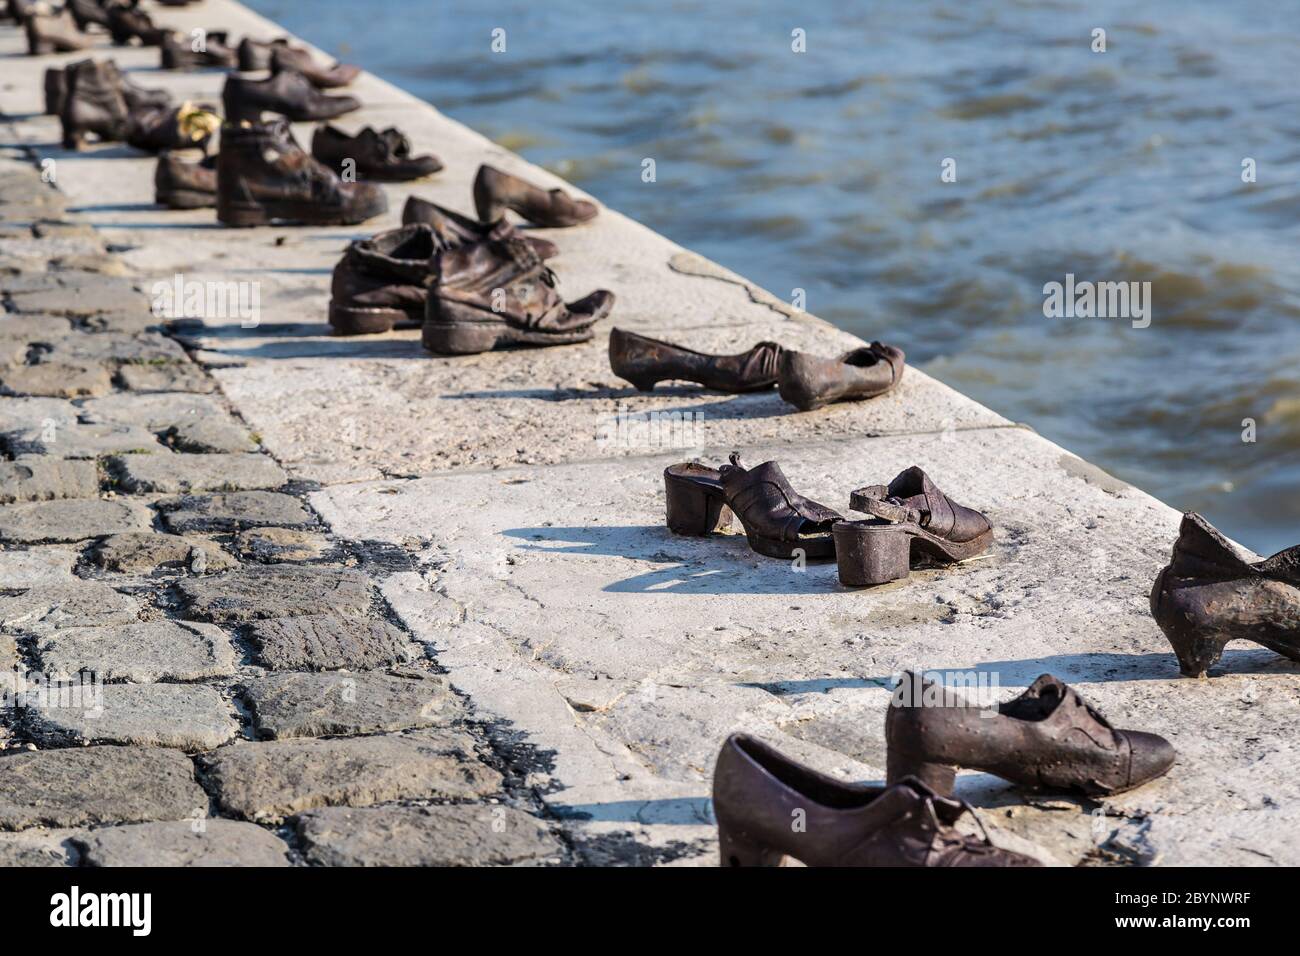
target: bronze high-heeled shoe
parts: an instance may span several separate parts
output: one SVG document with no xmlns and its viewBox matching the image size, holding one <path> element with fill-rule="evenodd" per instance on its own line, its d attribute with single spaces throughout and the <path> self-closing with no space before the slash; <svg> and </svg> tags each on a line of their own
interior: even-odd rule
<svg viewBox="0 0 1300 956">
<path fill-rule="evenodd" d="M 907 671 L 898 685 L 886 717 L 887 779 L 891 783 L 915 776 L 940 795 L 951 795 L 957 767 L 980 770 L 1024 786 L 1077 792 L 1089 795 L 1108 795 L 1133 789 L 1168 772 L 1176 755 L 1168 741 L 1158 735 L 1132 730 L 1116 730 L 1073 689 L 1052 675 L 1042 675 L 1020 696 L 994 707 L 981 707 L 964 700 L 949 689 Z"/>
<path fill-rule="evenodd" d="M 969 804 L 944 798 L 913 777 L 885 787 L 849 785 L 792 761 L 758 739 L 747 735 L 732 735 L 724 743 L 716 763 L 713 784 L 713 810 L 718 826 L 721 866 L 780 866 L 787 856 L 810 866 L 945 867 L 955 866 L 1017 867 L 1042 865 L 1031 858 L 994 846 L 985 833 L 982 838 L 960 832 L 954 826 L 968 812 L 982 825 Z"/>
<path fill-rule="evenodd" d="M 673 380 L 688 381 L 713 390 L 729 393 L 741 393 L 769 389 L 777 381 L 777 366 L 784 351 L 774 342 L 761 342 L 742 353 L 731 355 L 711 355 L 616 328 L 610 331 L 609 354 L 611 371 L 642 391 L 651 391 L 659 381 Z"/>
<path fill-rule="evenodd" d="M 670 530 L 681 535 L 705 535 L 728 528 L 733 514 L 740 519 L 750 547 L 762 555 L 788 559 L 800 550 L 809 559 L 833 557 L 835 545 L 830 528 L 843 517 L 836 511 L 796 493 L 774 460 L 746 470 L 736 453 L 731 454 L 730 463 L 716 470 L 692 461 L 668 467 L 664 473 L 667 508 L 666 521 Z"/>
<path fill-rule="evenodd" d="M 853 588 L 876 585 L 908 577 L 913 560 L 928 560 L 945 565 L 968 559 L 985 551 L 993 540 L 992 526 L 984 514 L 951 501 L 919 467 L 912 466 L 901 473 L 887 486 L 870 486 L 851 493 L 850 509 L 874 515 L 870 520 L 840 522 L 833 527 L 841 583 Z"/>
<path fill-rule="evenodd" d="M 1229 541 L 1198 513 L 1186 513 L 1168 566 L 1157 575 L 1150 596 L 1151 613 L 1176 653 L 1182 674 L 1191 677 L 1204 677 L 1219 660 L 1227 643 L 1235 638 L 1255 642 L 1291 660 L 1300 661 L 1300 545 L 1253 564 L 1240 557 Z"/>
</svg>

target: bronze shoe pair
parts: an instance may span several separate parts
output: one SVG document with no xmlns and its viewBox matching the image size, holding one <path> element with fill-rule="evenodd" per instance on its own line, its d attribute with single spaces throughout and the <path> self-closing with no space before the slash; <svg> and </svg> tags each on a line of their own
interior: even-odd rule
<svg viewBox="0 0 1300 956">
<path fill-rule="evenodd" d="M 276 221 L 316 225 L 352 225 L 377 216 L 387 211 L 387 200 L 382 188 L 372 183 L 344 182 L 331 170 L 305 152 L 293 138 L 288 123 L 282 120 L 266 124 L 227 123 L 222 131 L 222 140 L 217 162 L 217 219 L 230 227 L 264 225 Z"/>
<path fill-rule="evenodd" d="M 908 671 L 897 686 L 886 717 L 887 777 L 890 784 L 912 776 L 940 794 L 951 795 L 957 767 L 987 772 L 1022 786 L 1101 796 L 1131 790 L 1167 773 L 1177 757 L 1167 739 L 1147 732 L 1116 729 L 1077 692 L 1055 676 L 1044 674 L 1019 696 L 995 706 L 980 707 L 941 685 Z"/>
<path fill-rule="evenodd" d="M 843 517 L 837 512 L 796 492 L 774 460 L 750 469 L 744 468 L 737 453 L 730 455 L 729 463 L 716 469 L 694 462 L 673 465 L 664 470 L 667 527 L 676 535 L 703 536 L 728 529 L 733 516 L 740 520 L 750 547 L 758 553 L 774 558 L 790 558 L 800 551 L 808 559 L 828 558 L 834 555 L 833 525 Z"/>
<path fill-rule="evenodd" d="M 368 181 L 399 182 L 423 178 L 443 169 L 442 162 L 432 155 L 413 155 L 410 141 L 403 133 L 392 127 L 380 131 L 368 126 L 352 137 L 331 125 L 325 124 L 317 128 L 313 134 L 311 150 L 314 157 L 342 174 L 349 166 L 355 178 Z"/>
<path fill-rule="evenodd" d="M 114 44 L 121 46 L 131 45 L 132 41 L 138 41 L 141 46 L 161 46 L 165 38 L 171 31 L 155 24 L 149 14 L 139 9 L 135 2 L 111 4 L 107 9 L 108 17 L 108 27 Z"/>
<path fill-rule="evenodd" d="M 1252 563 L 1242 558 L 1229 541 L 1198 513 L 1186 513 L 1169 564 L 1157 576 L 1150 595 L 1150 607 L 1155 620 L 1175 651 L 1183 676 L 1204 677 L 1221 658 L 1226 643 L 1238 639 L 1255 642 L 1291 660 L 1300 662 L 1300 546 L 1291 547 L 1263 560 Z"/>
<path fill-rule="evenodd" d="M 153 153 L 196 148 L 206 151 L 208 142 L 220 127 L 221 119 L 211 108 L 186 102 L 178 107 L 152 107 L 131 110 L 125 139 L 128 144 L 138 149 Z"/>
<path fill-rule="evenodd" d="M 1040 866 L 1032 858 L 993 846 L 970 805 L 939 794 L 914 777 L 881 786 L 847 784 L 797 763 L 755 737 L 737 734 L 727 738 L 716 761 L 713 782 L 713 812 L 717 822 L 722 867 L 778 866 L 789 856 L 809 866 L 920 867 L 1011 867 Z M 969 813 L 983 834 L 981 838 L 961 831 L 955 826 Z"/>
<path fill-rule="evenodd" d="M 473 186 L 473 194 L 477 215 L 482 222 L 494 222 L 500 219 L 507 210 L 512 210 L 524 219 L 539 226 L 554 228 L 573 226 L 593 219 L 598 214 L 598 206 L 587 200 L 573 198 L 561 189 L 546 190 L 517 177 L 485 164 L 479 168 Z"/>
<path fill-rule="evenodd" d="M 888 486 L 869 486 L 851 493 L 850 509 L 875 516 L 869 520 L 839 521 L 833 529 L 840 582 L 850 587 L 867 587 L 907 578 L 913 565 L 928 562 L 947 566 L 982 554 L 993 541 L 992 525 L 984 514 L 950 500 L 919 467 L 913 466 L 900 473 Z"/>
<path fill-rule="evenodd" d="M 292 70 L 284 70 L 261 80 L 230 74 L 225 81 L 222 96 L 227 120 L 231 122 L 260 122 L 264 112 L 279 114 L 295 122 L 331 119 L 360 108 L 361 103 L 350 95 L 329 96 L 324 94 L 302 74 Z"/>
<path fill-rule="evenodd" d="M 877 342 L 830 359 L 786 349 L 772 342 L 760 342 L 741 354 L 710 355 L 617 328 L 611 331 L 609 354 L 611 370 L 643 392 L 651 390 L 660 382 L 674 380 L 692 382 L 720 392 L 743 393 L 762 390 L 778 384 L 780 397 L 802 410 L 811 410 L 832 402 L 872 398 L 893 389 L 901 379 L 906 363 L 902 350 Z"/>
<path fill-rule="evenodd" d="M 412 196 L 403 211 L 404 226 L 351 243 L 333 270 L 329 321 L 336 335 L 377 334 L 404 327 L 420 327 L 424 321 L 429 288 L 444 267 L 441 253 L 490 238 L 503 241 L 516 237 L 515 229 L 503 221 L 491 225 L 483 224 Z M 542 239 L 525 239 L 541 259 L 556 254 L 555 246 Z M 447 259 L 446 268 L 454 268 L 464 260 Z"/>
<path fill-rule="evenodd" d="M 168 107 L 172 101 L 169 93 L 164 90 L 143 88 L 135 84 L 120 69 L 114 60 L 110 59 L 100 63 L 97 69 L 102 71 L 102 77 L 88 78 L 83 88 L 87 90 L 97 84 L 112 86 L 120 92 L 128 110 L 150 107 Z M 44 78 L 45 114 L 60 116 L 67 95 L 68 79 L 72 71 L 90 69 L 81 65 L 88 63 L 94 65 L 94 60 L 84 60 L 70 64 L 65 68 L 47 68 Z"/>
<path fill-rule="evenodd" d="M 535 246 L 519 235 L 501 239 L 493 238 L 443 251 L 439 258 L 438 272 L 429 290 L 422 339 L 425 347 L 438 354 L 471 354 L 509 346 L 540 347 L 578 343 L 592 339 L 594 324 L 609 314 L 614 302 L 614 293 L 600 289 L 567 304 L 556 289 L 558 280 L 553 271 L 546 267 Z"/>
</svg>

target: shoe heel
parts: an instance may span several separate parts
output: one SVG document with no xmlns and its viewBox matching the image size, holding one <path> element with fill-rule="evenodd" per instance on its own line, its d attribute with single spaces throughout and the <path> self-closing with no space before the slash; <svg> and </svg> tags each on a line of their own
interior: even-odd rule
<svg viewBox="0 0 1300 956">
<path fill-rule="evenodd" d="M 699 484 L 666 477 L 665 482 L 667 527 L 675 534 L 691 536 L 703 536 L 730 528 L 732 514 L 722 497 Z"/>
<path fill-rule="evenodd" d="M 45 55 L 52 54 L 56 52 L 54 44 L 51 41 L 41 40 L 29 44 L 30 55 Z"/>
<path fill-rule="evenodd" d="M 951 797 L 954 789 L 956 770 L 954 766 L 928 761 L 908 755 L 889 752 L 887 756 L 887 783 L 892 786 L 905 777 L 911 776 L 916 778 L 941 796 Z"/>
<path fill-rule="evenodd" d="M 781 866 L 784 861 L 784 854 L 766 848 L 746 835 L 719 824 L 718 831 L 720 858 L 720 865 L 725 868 L 756 867 L 770 867 Z"/>
<path fill-rule="evenodd" d="M 272 219 L 261 205 L 247 204 L 217 203 L 217 219 L 224 225 L 235 227 L 249 227 L 269 224 Z"/>
<path fill-rule="evenodd" d="M 906 532 L 887 527 L 869 526 L 854 522 L 840 522 L 833 525 L 839 580 L 847 587 L 868 587 L 908 578 L 910 571 L 911 537 Z"/>
<path fill-rule="evenodd" d="M 331 302 L 329 310 L 329 323 L 337 335 L 348 336 L 386 333 L 392 331 L 398 321 L 408 319 L 407 315 L 399 310 L 355 308 L 336 304 Z"/>
</svg>

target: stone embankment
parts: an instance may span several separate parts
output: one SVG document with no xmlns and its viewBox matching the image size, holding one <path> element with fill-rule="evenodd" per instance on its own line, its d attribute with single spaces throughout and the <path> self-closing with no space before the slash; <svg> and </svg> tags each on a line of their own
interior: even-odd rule
<svg viewBox="0 0 1300 956">
<path fill-rule="evenodd" d="M 912 368 L 899 389 L 877 400 L 795 415 L 773 394 L 725 396 L 675 388 L 640 395 L 608 372 L 605 331 L 585 346 L 440 359 L 421 350 L 418 331 L 344 340 L 327 335 L 328 274 L 348 239 L 394 225 L 409 192 L 468 212 L 472 176 L 484 160 L 550 185 L 562 183 L 379 79 L 364 74 L 353 89 L 366 105 L 341 125 L 397 125 L 448 167 L 430 181 L 389 188 L 390 214 L 361 228 L 220 228 L 210 210 L 168 211 L 152 205 L 153 160 L 118 145 L 63 152 L 56 119 L 40 115 L 43 69 L 78 56 L 27 57 L 19 30 L 0 27 L 0 287 L 0 670 L 18 675 L 93 671 L 105 680 L 99 710 L 49 698 L 4 710 L 0 739 L 0 864 L 713 863 L 716 846 L 708 805 L 711 760 L 726 733 L 744 728 L 832 774 L 866 781 L 884 776 L 883 720 L 891 676 L 907 667 L 976 673 L 1006 694 L 1049 671 L 1080 687 L 1116 725 L 1160 732 L 1177 746 L 1180 761 L 1165 779 L 1100 801 L 1033 797 L 977 773 L 959 777 L 959 794 L 981 807 L 997 841 L 1057 863 L 1300 863 L 1300 763 L 1291 727 L 1300 693 L 1296 667 L 1261 649 L 1229 650 L 1222 677 L 1185 681 L 1146 608 L 1147 593 L 1176 533 L 1177 512 Z M 792 565 L 755 556 L 740 538 L 676 539 L 663 528 L 662 468 L 690 456 L 718 462 L 735 449 L 752 463 L 775 457 L 805 495 L 844 508 L 850 490 L 921 463 L 953 496 L 990 514 L 999 538 L 986 558 L 865 593 L 840 588 L 832 564 Z M 609 209 L 589 226 L 544 233 L 562 249 L 553 264 L 570 299 L 602 287 L 619 295 L 612 323 L 705 350 L 736 351 L 762 339 L 832 355 L 856 340 Z M 183 281 L 256 284 L 260 314 L 172 318 L 151 312 L 153 289 Z M 217 100 L 222 74 L 157 72 L 157 50 L 107 48 L 98 51 L 183 100 Z M 193 9 L 159 9 L 160 21 L 267 38 L 284 32 L 230 0 L 207 0 Z M 649 430 L 650 413 L 691 428 Z"/>
</svg>

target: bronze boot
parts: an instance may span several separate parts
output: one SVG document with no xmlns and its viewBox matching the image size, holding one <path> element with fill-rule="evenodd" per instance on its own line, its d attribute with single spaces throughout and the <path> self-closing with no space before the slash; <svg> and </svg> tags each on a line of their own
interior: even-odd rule
<svg viewBox="0 0 1300 956">
<path fill-rule="evenodd" d="M 130 122 L 129 107 L 117 80 L 117 72 L 106 63 L 85 60 L 70 65 L 65 72 L 66 91 L 60 114 L 64 149 L 81 149 L 87 133 L 92 133 L 104 142 L 123 141 L 126 137 Z"/>
<path fill-rule="evenodd" d="M 703 353 L 620 329 L 615 327 L 611 332 L 609 344 L 610 367 L 613 372 L 642 391 L 651 391 L 658 382 L 675 380 L 692 382 L 713 390 L 730 393 L 743 393 L 770 388 L 777 381 L 777 368 L 783 349 L 773 342 L 761 342 L 742 353 L 722 356 Z"/>
<path fill-rule="evenodd" d="M 222 131 L 222 141 L 217 163 L 217 219 L 229 226 L 265 225 L 275 220 L 314 225 L 354 225 L 386 212 L 388 202 L 381 188 L 374 184 L 346 183 L 304 151 L 292 137 L 287 121 L 264 124 L 226 124 Z"/>
<path fill-rule="evenodd" d="M 981 838 L 957 830 L 956 823 L 969 813 L 983 833 L 983 826 L 969 804 L 945 798 L 912 777 L 886 787 L 848 784 L 799 764 L 752 736 L 735 734 L 725 741 L 715 764 L 712 809 L 717 822 L 722 867 L 780 866 L 788 856 L 808 866 L 899 867 L 1018 867 L 1042 865 L 1031 858 L 994 846 L 985 832 Z"/>
<path fill-rule="evenodd" d="M 301 74 L 294 71 L 286 70 L 263 79 L 255 79 L 233 75 L 227 77 L 222 94 L 227 120 L 233 123 L 243 121 L 260 122 L 263 112 L 276 113 L 296 122 L 331 119 L 359 108 L 361 104 L 356 98 L 348 95 L 328 96 L 322 93 Z"/>
<path fill-rule="evenodd" d="M 415 196 L 409 196 L 403 208 L 402 219 L 403 224 L 424 223 L 432 228 L 442 248 L 448 249 L 489 239 L 504 240 L 519 235 L 514 227 L 503 219 L 493 223 L 484 223 Z M 559 251 L 555 244 L 548 240 L 538 237 L 522 237 L 530 244 L 538 257 L 544 260 L 557 256 Z"/>
<path fill-rule="evenodd" d="M 169 31 L 154 24 L 149 14 L 134 5 L 114 4 L 108 8 L 109 30 L 114 44 L 120 46 L 130 45 L 133 40 L 138 40 L 141 46 L 160 46 Z"/>
<path fill-rule="evenodd" d="M 1158 574 L 1149 597 L 1152 615 L 1176 653 L 1182 675 L 1203 678 L 1220 659 L 1227 642 L 1237 639 L 1255 642 L 1291 660 L 1300 662 L 1300 545 L 1253 563 L 1242 558 L 1228 540 L 1197 513 L 1184 514 L 1170 564 Z"/>
<path fill-rule="evenodd" d="M 206 156 L 199 162 L 186 161 L 175 151 L 161 152 L 155 171 L 155 200 L 158 204 L 174 209 L 210 208 L 216 206 L 216 162 L 214 156 Z"/>
<path fill-rule="evenodd" d="M 526 220 L 543 227 L 566 227 L 588 221 L 597 215 L 598 207 L 588 200 L 574 199 L 560 189 L 545 190 L 517 177 L 485 164 L 480 167 L 473 185 L 473 194 L 478 217 L 485 222 L 494 222 L 501 218 L 507 209 L 513 210 Z"/>
<path fill-rule="evenodd" d="M 424 319 L 429 283 L 438 268 L 437 257 L 442 247 L 431 226 L 418 223 L 379 233 L 368 239 L 353 242 L 333 270 L 329 322 L 337 335 L 371 334 L 390 331 L 395 327 L 419 327 Z"/>
<path fill-rule="evenodd" d="M 109 25 L 109 18 L 107 8 L 98 0 L 69 0 L 66 7 L 79 30 L 87 32 L 92 25 L 108 29 Z"/>
<path fill-rule="evenodd" d="M 833 402 L 859 400 L 878 396 L 894 388 L 901 379 L 904 368 L 904 353 L 899 349 L 874 341 L 870 346 L 851 350 L 832 360 L 796 351 L 785 351 L 781 357 L 778 381 L 779 393 L 782 399 L 803 411 L 809 411 Z"/>
<path fill-rule="evenodd" d="M 556 291 L 557 280 L 530 244 L 517 236 L 503 240 L 489 240 L 448 250 L 440 255 L 437 280 L 430 290 L 422 337 L 425 347 L 440 354 L 471 354 L 505 346 L 543 347 L 587 341 L 593 337 L 592 325 L 610 313 L 614 300 L 613 292 L 598 290 L 567 305 Z"/>
<path fill-rule="evenodd" d="M 24 23 L 30 54 L 35 55 L 82 50 L 92 45 L 94 39 L 79 30 L 71 14 L 66 11 L 51 15 L 29 15 Z"/>
<path fill-rule="evenodd" d="M 840 582 L 851 587 L 873 586 L 908 577 L 911 566 L 922 561 L 945 565 L 973 558 L 986 550 L 994 539 L 990 521 L 980 512 L 955 503 L 944 494 L 919 467 L 913 466 L 900 473 L 888 486 L 869 486 L 851 493 L 850 509 L 875 516 L 869 520 L 838 522 L 833 529 Z"/>
<path fill-rule="evenodd" d="M 1073 689 L 1052 675 L 1042 675 L 1024 693 L 1009 701 L 985 708 L 968 701 L 944 686 L 907 671 L 896 690 L 886 717 L 887 777 L 891 784 L 913 776 L 943 796 L 952 795 L 956 768 L 963 767 L 989 773 L 1025 787 L 1054 789 L 1096 796 L 1128 791 L 1166 773 L 1176 759 L 1172 746 L 1161 736 L 1138 731 L 1116 730 Z"/>
</svg>

